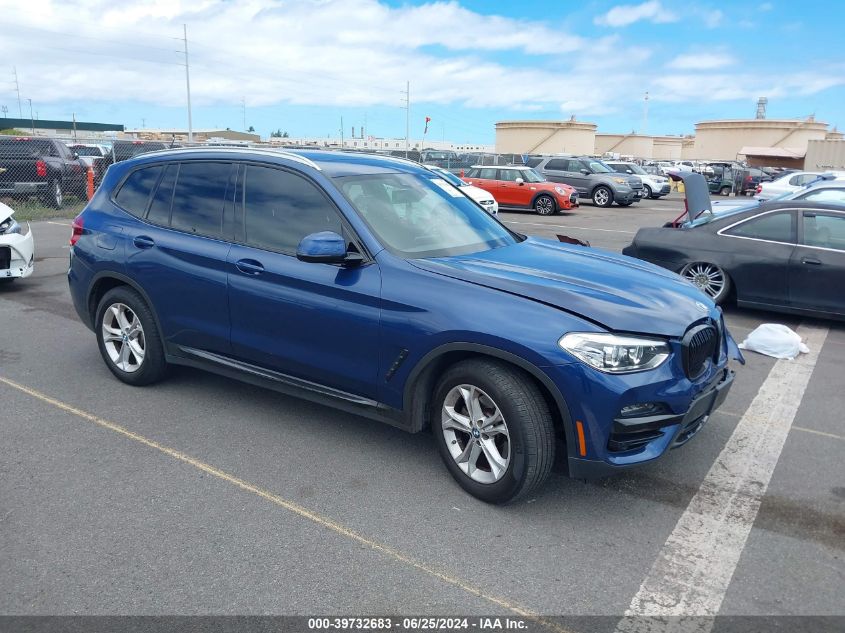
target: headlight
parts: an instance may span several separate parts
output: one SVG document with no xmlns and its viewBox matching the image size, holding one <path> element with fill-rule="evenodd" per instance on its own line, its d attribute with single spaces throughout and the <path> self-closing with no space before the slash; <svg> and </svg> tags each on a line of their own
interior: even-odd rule
<svg viewBox="0 0 845 633">
<path fill-rule="evenodd" d="M 627 184 L 627 180 L 623 178 L 613 178 L 613 181 L 620 184 Z"/>
<path fill-rule="evenodd" d="M 628 373 L 653 369 L 661 365 L 670 356 L 670 348 L 663 340 L 631 336 L 623 336 L 606 333 L 568 333 L 559 340 L 560 347 L 585 363 L 600 371 L 610 373 Z"/>
<path fill-rule="evenodd" d="M 559 194 L 563 195 L 567 195 L 567 191 L 560 187 L 555 187 L 555 191 Z"/>
<path fill-rule="evenodd" d="M 18 224 L 13 218 L 7 218 L 4 222 L 0 223 L 0 234 L 22 234 L 23 230 L 20 224 Z"/>
</svg>

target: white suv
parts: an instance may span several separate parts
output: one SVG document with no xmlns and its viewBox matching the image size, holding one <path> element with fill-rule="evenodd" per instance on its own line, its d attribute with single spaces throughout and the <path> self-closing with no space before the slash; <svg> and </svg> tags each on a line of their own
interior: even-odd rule
<svg viewBox="0 0 845 633">
<path fill-rule="evenodd" d="M 624 173 L 636 175 L 641 179 L 643 186 L 643 198 L 657 199 L 670 193 L 670 183 L 668 178 L 664 176 L 650 174 L 635 163 L 615 161 L 604 161 L 604 163 L 619 173 Z"/>
</svg>

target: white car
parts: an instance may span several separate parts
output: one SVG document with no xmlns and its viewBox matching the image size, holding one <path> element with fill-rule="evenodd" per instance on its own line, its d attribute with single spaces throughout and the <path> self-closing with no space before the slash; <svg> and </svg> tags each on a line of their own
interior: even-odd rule
<svg viewBox="0 0 845 633">
<path fill-rule="evenodd" d="M 773 180 L 761 183 L 754 198 L 758 200 L 768 200 L 789 193 L 799 190 L 809 183 L 819 178 L 823 172 L 805 171 L 799 171 L 797 172 L 791 172 Z M 841 173 L 835 173 L 836 176 L 841 176 Z"/>
<path fill-rule="evenodd" d="M 669 194 L 671 189 L 669 179 L 665 176 L 650 174 L 635 163 L 615 161 L 603 161 L 609 166 L 619 173 L 624 173 L 636 175 L 641 179 L 643 186 L 643 198 L 657 199 L 661 197 Z"/>
<path fill-rule="evenodd" d="M 460 191 L 472 199 L 493 216 L 497 216 L 498 212 L 498 203 L 488 191 L 472 185 L 466 182 L 448 170 L 439 167 L 431 166 L 424 166 L 435 173 L 451 184 L 460 189 Z"/>
<path fill-rule="evenodd" d="M 25 229 L 13 219 L 14 210 L 0 202 L 0 282 L 6 282 L 31 275 L 34 269 L 34 238 L 28 225 Z"/>
</svg>

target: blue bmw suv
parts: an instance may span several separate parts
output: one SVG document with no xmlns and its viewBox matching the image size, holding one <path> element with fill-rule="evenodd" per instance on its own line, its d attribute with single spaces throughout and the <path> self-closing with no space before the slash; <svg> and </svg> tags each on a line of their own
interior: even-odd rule
<svg viewBox="0 0 845 633">
<path fill-rule="evenodd" d="M 169 365 L 188 365 L 324 403 L 414 432 L 430 429 L 448 470 L 466 491 L 487 502 L 504 503 L 532 493 L 546 480 L 557 457 L 572 477 L 600 477 L 655 459 L 692 438 L 726 397 L 733 380 L 728 357 L 741 358 L 714 303 L 681 277 L 641 261 L 601 251 L 527 237 L 510 230 L 437 174 L 406 160 L 362 154 L 213 148 L 159 151 L 111 166 L 95 196 L 73 223 L 68 279 L 76 312 L 95 334 L 103 360 L 119 381 L 144 386 L 165 378 Z"/>
</svg>

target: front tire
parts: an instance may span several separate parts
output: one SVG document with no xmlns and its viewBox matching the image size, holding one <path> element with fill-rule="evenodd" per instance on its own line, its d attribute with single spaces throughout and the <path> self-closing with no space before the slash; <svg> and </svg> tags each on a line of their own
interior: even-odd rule
<svg viewBox="0 0 845 633">
<path fill-rule="evenodd" d="M 704 262 L 695 262 L 687 264 L 683 267 L 680 273 L 683 277 L 691 282 L 703 292 L 706 294 L 717 304 L 723 303 L 730 293 L 731 283 L 729 276 L 722 268 L 715 264 Z"/>
<path fill-rule="evenodd" d="M 613 195 L 610 189 L 604 186 L 599 186 L 592 192 L 592 200 L 595 206 L 606 208 L 611 206 L 613 202 Z"/>
<path fill-rule="evenodd" d="M 643 183 L 643 187 L 644 191 L 643 196 L 644 198 L 653 199 L 654 197 L 653 192 L 650 186 Z"/>
<path fill-rule="evenodd" d="M 499 361 L 482 359 L 471 359 L 456 364 L 443 375 L 435 390 L 431 424 L 436 443 L 447 468 L 461 487 L 475 497 L 489 503 L 504 504 L 528 495 L 539 488 L 549 476 L 554 459 L 555 446 L 553 426 L 548 406 L 535 382 L 522 371 Z"/>
<path fill-rule="evenodd" d="M 160 380 L 166 375 L 167 368 L 162 341 L 151 310 L 141 296 L 134 290 L 125 286 L 120 286 L 107 292 L 101 300 L 96 311 L 95 328 L 98 343 L 101 354 L 110 371 L 120 380 L 128 384 L 138 386 L 151 384 Z"/>
<path fill-rule="evenodd" d="M 726 186 L 720 189 L 719 193 L 723 196 L 729 196 L 731 192 L 731 188 Z"/>
<path fill-rule="evenodd" d="M 542 216 L 546 216 L 553 215 L 556 210 L 556 205 L 554 200 L 550 196 L 544 195 L 539 195 L 534 202 L 534 209 L 536 213 Z"/>
</svg>

